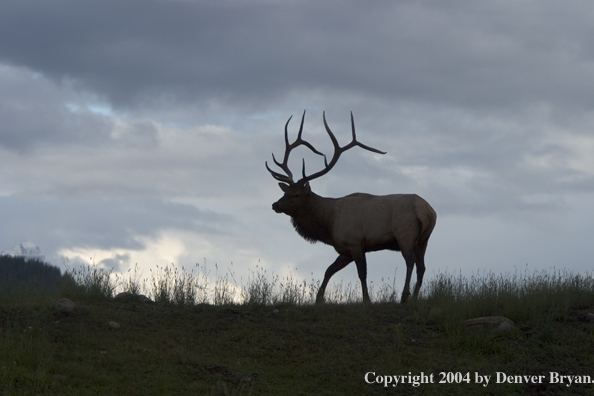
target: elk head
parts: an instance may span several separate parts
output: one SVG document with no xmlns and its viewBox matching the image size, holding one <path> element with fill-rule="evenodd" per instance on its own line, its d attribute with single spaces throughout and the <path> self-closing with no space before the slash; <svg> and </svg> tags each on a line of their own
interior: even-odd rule
<svg viewBox="0 0 594 396">
<path fill-rule="evenodd" d="M 323 120 L 325 128 L 334 146 L 334 153 L 330 162 L 328 163 L 326 155 L 317 150 L 308 142 L 302 138 L 302 134 L 305 114 L 304 110 L 297 138 L 293 143 L 289 143 L 288 134 L 288 126 L 292 116 L 288 120 L 285 126 L 285 151 L 282 163 L 276 160 L 274 154 L 272 154 L 273 160 L 276 165 L 283 170 L 285 174 L 283 174 L 273 171 L 268 167 L 267 162 L 265 164 L 267 169 L 276 180 L 280 181 L 279 186 L 284 193 L 283 197 L 272 205 L 273 210 L 278 213 L 284 213 L 292 217 L 298 215 L 300 211 L 307 210 L 307 201 L 313 194 L 308 182 L 322 176 L 330 171 L 337 162 L 342 153 L 356 146 L 358 146 L 370 151 L 381 154 L 386 153 L 365 145 L 356 140 L 355 128 L 353 115 L 351 111 L 352 141 L 347 145 L 340 147 L 339 143 L 327 124 L 324 111 L 323 116 Z M 293 149 L 301 145 L 305 146 L 315 153 L 324 157 L 325 168 L 315 173 L 308 176 L 305 173 L 305 160 L 303 160 L 302 173 L 302 178 L 295 182 L 291 171 L 288 166 L 288 161 L 290 153 Z"/>
<path fill-rule="evenodd" d="M 280 187 L 285 194 L 281 199 L 272 205 L 273 210 L 278 213 L 284 213 L 291 216 L 295 216 L 298 215 L 300 210 L 306 206 L 305 203 L 312 192 L 308 183 L 303 184 L 299 183 L 295 183 L 291 185 L 283 183 L 279 183 Z"/>
</svg>

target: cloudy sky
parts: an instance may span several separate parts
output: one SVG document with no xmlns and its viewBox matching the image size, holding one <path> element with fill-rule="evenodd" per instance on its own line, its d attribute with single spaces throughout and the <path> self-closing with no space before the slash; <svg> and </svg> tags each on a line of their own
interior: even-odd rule
<svg viewBox="0 0 594 396">
<path fill-rule="evenodd" d="M 287 216 L 272 212 L 271 204 L 283 194 L 264 166 L 274 152 L 281 158 L 284 149 L 283 128 L 288 117 L 295 116 L 288 129 L 294 138 L 302 111 L 307 109 L 303 136 L 328 155 L 333 150 L 322 124 L 322 111 L 342 145 L 350 141 L 350 110 L 354 115 L 359 141 L 388 152 L 383 156 L 360 149 L 349 150 L 330 173 L 312 182 L 313 190 L 323 196 L 338 197 L 359 191 L 376 194 L 417 193 L 433 205 L 439 217 L 427 251 L 427 279 L 444 271 L 468 274 L 484 271 L 499 273 L 557 268 L 581 273 L 592 269 L 591 242 L 594 226 L 594 3 L 581 1 L 333 1 L 53 0 L 21 0 L 0 3 L 0 250 L 7 251 L 23 241 L 37 245 L 48 261 L 60 266 L 91 262 L 123 272 L 138 263 L 143 269 L 170 263 L 187 267 L 197 263 L 233 269 L 238 278 L 259 265 L 280 275 L 292 270 L 300 279 L 320 279 L 336 255 L 330 246 L 305 242 L 293 229 Z M 404 261 L 398 253 L 382 252 L 368 255 L 370 281 L 395 276 L 400 289 L 404 278 Z M 297 175 L 304 156 L 310 173 L 321 168 L 324 163 L 306 150 L 294 151 L 291 166 Z M 336 280 L 357 281 L 354 265 L 339 273 Z"/>
</svg>

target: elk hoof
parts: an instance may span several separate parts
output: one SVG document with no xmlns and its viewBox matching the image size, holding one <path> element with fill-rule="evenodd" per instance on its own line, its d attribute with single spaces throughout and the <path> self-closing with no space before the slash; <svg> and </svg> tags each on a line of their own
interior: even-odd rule
<svg viewBox="0 0 594 396">
<path fill-rule="evenodd" d="M 401 303 L 406 303 L 406 300 L 407 302 L 409 295 L 410 297 L 410 293 L 403 293 L 401 299 Z"/>
</svg>

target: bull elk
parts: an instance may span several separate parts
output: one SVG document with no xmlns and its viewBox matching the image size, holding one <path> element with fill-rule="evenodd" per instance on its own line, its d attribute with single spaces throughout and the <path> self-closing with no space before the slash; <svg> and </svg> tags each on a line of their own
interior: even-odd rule
<svg viewBox="0 0 594 396">
<path fill-rule="evenodd" d="M 272 205 L 274 212 L 290 215 L 295 230 L 306 240 L 313 243 L 320 241 L 333 247 L 339 255 L 335 262 L 329 266 L 317 294 L 316 303 L 322 303 L 328 282 L 335 273 L 355 261 L 362 287 L 363 301 L 370 302 L 366 280 L 367 267 L 365 253 L 387 249 L 401 252 L 406 262 L 407 269 L 405 284 L 401 299 L 403 304 L 410 295 L 410 284 L 413 268 L 416 263 L 417 282 L 412 297 L 417 298 L 421 286 L 425 270 L 424 257 L 430 235 L 436 223 L 436 212 L 424 199 L 414 194 L 398 194 L 379 196 L 362 193 L 356 193 L 340 198 L 324 198 L 312 192 L 309 182 L 326 174 L 334 167 L 342 153 L 356 146 L 375 153 L 384 154 L 386 153 L 356 141 L 354 121 L 351 111 L 352 141 L 342 148 L 329 127 L 323 114 L 324 126 L 334 146 L 334 153 L 329 163 L 324 155 L 302 138 L 303 125 L 305 116 L 304 111 L 297 138 L 293 143 L 289 143 L 288 128 L 292 115 L 285 125 L 285 154 L 282 162 L 277 161 L 272 153 L 273 161 L 285 174 L 278 173 L 270 169 L 266 161 L 266 168 L 279 183 L 284 196 Z M 304 146 L 317 154 L 324 156 L 325 168 L 308 176 L 305 173 L 305 161 L 303 159 L 302 178 L 295 182 L 288 166 L 289 155 L 297 146 Z"/>
</svg>

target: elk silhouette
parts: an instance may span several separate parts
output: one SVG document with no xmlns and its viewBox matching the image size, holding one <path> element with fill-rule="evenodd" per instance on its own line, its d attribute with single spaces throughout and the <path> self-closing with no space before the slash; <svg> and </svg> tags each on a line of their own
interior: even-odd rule
<svg viewBox="0 0 594 396">
<path fill-rule="evenodd" d="M 285 174 L 278 173 L 270 169 L 266 161 L 266 168 L 276 180 L 280 181 L 279 185 L 284 193 L 283 197 L 272 205 L 274 212 L 290 215 L 295 230 L 306 240 L 313 243 L 320 241 L 333 247 L 339 255 L 335 262 L 329 266 L 317 294 L 316 303 L 324 303 L 324 293 L 330 278 L 354 260 L 362 286 L 363 302 L 370 302 L 366 280 L 367 268 L 365 253 L 387 249 L 401 252 L 406 262 L 407 270 L 405 284 L 401 299 L 404 304 L 410 294 L 410 284 L 413 268 L 416 264 L 417 280 L 413 295 L 416 299 L 421 287 L 425 268 L 424 257 L 430 235 L 436 223 L 436 213 L 428 203 L 416 194 L 398 194 L 379 196 L 362 193 L 356 193 L 340 198 L 330 198 L 322 197 L 312 192 L 308 182 L 329 172 L 337 162 L 342 153 L 356 146 L 380 154 L 386 153 L 356 141 L 354 119 L 351 111 L 352 141 L 342 148 L 327 124 L 324 111 L 323 118 L 325 128 L 334 146 L 334 153 L 329 163 L 324 155 L 302 138 L 303 125 L 305 116 L 304 110 L 297 138 L 293 143 L 289 143 L 288 128 L 292 115 L 285 125 L 285 153 L 282 163 L 277 161 L 272 153 L 273 161 Z M 301 145 L 305 146 L 315 153 L 324 156 L 325 168 L 308 176 L 305 173 L 305 160 L 303 160 L 302 178 L 295 182 L 288 166 L 289 155 L 292 150 Z"/>
</svg>

